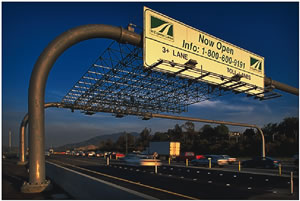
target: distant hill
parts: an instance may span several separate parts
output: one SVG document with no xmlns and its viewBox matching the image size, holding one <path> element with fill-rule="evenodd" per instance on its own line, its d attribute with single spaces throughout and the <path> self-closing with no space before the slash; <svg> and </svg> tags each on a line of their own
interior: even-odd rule
<svg viewBox="0 0 300 201">
<path fill-rule="evenodd" d="M 89 139 L 85 141 L 76 143 L 68 144 L 58 147 L 54 148 L 54 150 L 59 151 L 71 150 L 75 148 L 84 147 L 86 147 L 91 145 L 98 146 L 102 140 L 103 141 L 110 139 L 114 142 L 116 142 L 119 137 L 125 134 L 123 133 L 125 132 L 121 132 L 119 133 L 109 134 L 105 135 L 97 136 Z M 130 134 L 134 136 L 138 136 L 140 134 L 136 132 L 132 132 L 128 134 Z"/>
</svg>

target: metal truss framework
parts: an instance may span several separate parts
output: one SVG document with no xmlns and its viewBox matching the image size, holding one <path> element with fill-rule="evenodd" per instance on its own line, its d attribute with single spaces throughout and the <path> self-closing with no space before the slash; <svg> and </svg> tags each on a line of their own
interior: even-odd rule
<svg viewBox="0 0 300 201">
<path fill-rule="evenodd" d="M 179 113 L 186 112 L 189 105 L 234 92 L 241 93 L 246 91 L 236 91 L 240 87 L 248 86 L 248 91 L 258 88 L 255 86 L 251 86 L 241 81 L 237 75 L 230 78 L 217 75 L 210 72 L 202 71 L 200 77 L 192 79 L 184 78 L 176 76 L 178 74 L 186 70 L 191 70 L 190 64 L 179 64 L 164 60 L 160 60 L 148 68 L 143 68 L 143 57 L 142 49 L 131 45 L 112 42 L 100 57 L 91 66 L 88 70 L 63 98 L 62 103 L 67 107 L 75 109 L 79 109 L 86 114 L 91 115 L 97 112 L 111 112 L 116 114 L 116 117 L 121 117 L 130 114 L 159 113 L 163 112 L 170 113 Z M 282 96 L 273 92 L 269 89 L 262 89 L 262 93 L 249 95 L 262 100 Z M 155 71 L 155 67 L 163 63 L 168 64 L 178 69 L 178 73 L 162 72 Z M 224 84 L 218 84 L 201 82 L 201 79 L 206 76 L 220 77 Z"/>
</svg>

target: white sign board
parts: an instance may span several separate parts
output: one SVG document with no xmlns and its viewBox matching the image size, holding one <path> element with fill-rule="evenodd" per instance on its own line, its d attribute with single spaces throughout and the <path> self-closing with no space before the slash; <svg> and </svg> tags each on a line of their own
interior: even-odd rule
<svg viewBox="0 0 300 201">
<path fill-rule="evenodd" d="M 202 75 L 202 71 L 211 72 L 220 76 L 205 76 L 200 80 L 213 84 L 220 84 L 225 82 L 220 77 L 224 76 L 230 78 L 238 74 L 242 76 L 241 81 L 250 85 L 234 89 L 238 91 L 245 91 L 251 86 L 257 86 L 258 88 L 245 92 L 255 94 L 263 92 L 264 84 L 264 58 L 206 33 L 184 24 L 148 8 L 144 6 L 144 66 L 147 68 L 161 59 L 170 61 L 181 64 L 185 64 L 191 59 L 197 62 L 196 68 L 183 71 L 179 68 L 165 63 L 159 65 L 152 70 L 175 73 L 181 71 L 178 75 L 184 77 L 192 79 L 198 78 Z M 223 86 L 229 86 L 233 83 L 227 83 Z"/>
</svg>

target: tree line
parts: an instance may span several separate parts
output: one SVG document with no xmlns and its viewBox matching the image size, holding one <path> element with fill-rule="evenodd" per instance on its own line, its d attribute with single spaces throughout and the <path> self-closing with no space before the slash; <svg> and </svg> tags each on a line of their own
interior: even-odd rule
<svg viewBox="0 0 300 201">
<path fill-rule="evenodd" d="M 188 121 L 181 125 L 177 124 L 165 132 L 155 132 L 153 135 L 150 128 L 144 128 L 137 137 L 125 132 L 118 139 L 115 143 L 111 140 L 102 141 L 99 145 L 99 149 L 105 151 L 117 151 L 127 153 L 134 151 L 142 151 L 149 146 L 149 142 L 154 141 L 173 141 L 180 142 L 181 146 L 181 152 L 188 151 L 192 151 L 198 154 L 227 154 L 233 156 L 254 156 L 261 155 L 261 137 L 256 129 L 249 128 L 240 133 L 236 133 L 236 135 L 230 135 L 229 128 L 225 125 L 218 125 L 214 127 L 206 124 L 197 131 L 193 122 Z M 298 153 L 299 147 L 299 119 L 296 117 L 289 117 L 278 123 L 270 123 L 263 126 L 262 130 L 265 136 L 266 148 L 266 156 L 291 156 Z"/>
</svg>

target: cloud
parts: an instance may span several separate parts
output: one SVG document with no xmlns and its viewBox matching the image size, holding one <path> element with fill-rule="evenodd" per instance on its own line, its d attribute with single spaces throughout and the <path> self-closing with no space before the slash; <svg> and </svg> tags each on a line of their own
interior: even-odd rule
<svg viewBox="0 0 300 201">
<path fill-rule="evenodd" d="M 221 101 L 217 100 L 215 101 L 211 100 L 207 100 L 202 102 L 194 104 L 194 106 L 204 108 L 212 108 L 216 110 L 230 112 L 240 112 L 238 113 L 247 112 L 253 112 L 255 108 L 255 107 L 251 105 L 239 104 L 240 105 L 232 103 L 230 104 L 225 101 Z"/>
<path fill-rule="evenodd" d="M 207 108 L 207 107 L 211 108 L 215 108 L 216 106 L 221 104 L 223 102 L 216 100 L 218 101 L 205 100 L 207 101 L 200 102 L 193 105 L 194 106 L 200 107 L 204 107 Z"/>
</svg>

